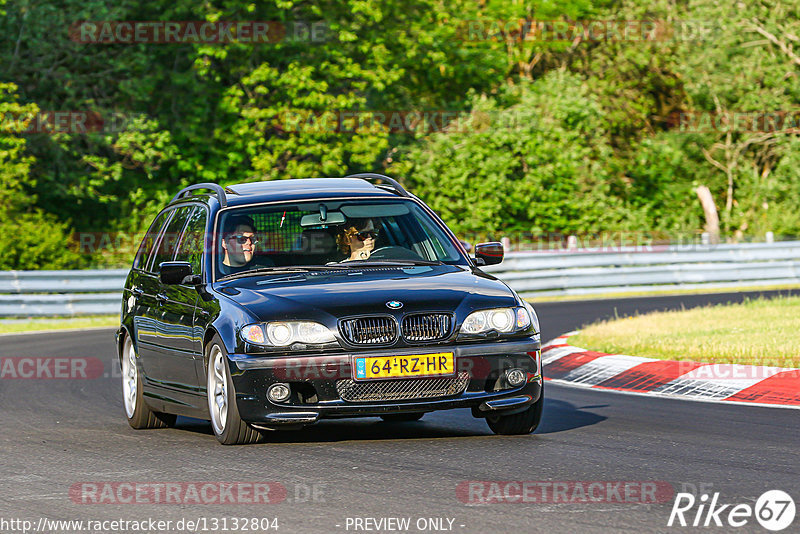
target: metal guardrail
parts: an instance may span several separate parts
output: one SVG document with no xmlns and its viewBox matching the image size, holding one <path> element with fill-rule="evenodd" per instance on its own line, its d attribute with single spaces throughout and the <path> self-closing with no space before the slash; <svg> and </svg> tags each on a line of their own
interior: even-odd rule
<svg viewBox="0 0 800 534">
<path fill-rule="evenodd" d="M 505 281 L 522 295 L 528 297 L 643 292 L 676 289 L 693 289 L 800 284 L 800 240 L 785 242 L 726 245 L 698 245 L 630 248 L 608 252 L 587 250 L 567 252 L 519 252 L 507 254 L 503 263 L 483 269 Z"/>
<path fill-rule="evenodd" d="M 623 249 L 610 252 L 583 250 L 564 252 L 509 252 L 502 264 L 483 268 L 504 281 L 525 297 L 640 292 L 676 289 L 694 289 L 748 286 L 800 284 L 800 241 L 730 245 L 702 245 Z M 42 271 L 0 271 L 0 317 L 99 315 L 120 313 L 120 295 L 128 270 Z"/>
<path fill-rule="evenodd" d="M 121 305 L 121 291 L 124 285 L 128 269 L 113 270 L 39 271 L 0 271 L 0 317 L 106 315 L 119 313 Z"/>
</svg>

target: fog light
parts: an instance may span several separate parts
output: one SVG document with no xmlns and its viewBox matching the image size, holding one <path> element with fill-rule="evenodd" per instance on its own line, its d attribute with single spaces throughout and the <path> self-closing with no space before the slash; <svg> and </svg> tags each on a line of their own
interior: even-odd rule
<svg viewBox="0 0 800 534">
<path fill-rule="evenodd" d="M 289 385 L 284 383 L 276 383 L 271 386 L 268 390 L 268 397 L 270 401 L 275 402 L 282 402 L 287 401 L 291 393 Z"/>
<path fill-rule="evenodd" d="M 524 383 L 526 379 L 526 374 L 523 370 L 518 368 L 506 370 L 506 379 L 509 385 L 516 387 Z"/>
</svg>

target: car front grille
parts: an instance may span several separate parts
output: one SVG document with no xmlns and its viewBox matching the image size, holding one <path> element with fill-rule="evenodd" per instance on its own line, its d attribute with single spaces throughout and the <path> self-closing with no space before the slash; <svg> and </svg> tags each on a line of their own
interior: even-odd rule
<svg viewBox="0 0 800 534">
<path fill-rule="evenodd" d="M 397 323 L 392 317 L 386 316 L 377 316 L 373 317 L 367 317 L 348 319 L 341 322 L 340 327 L 341 334 L 348 343 L 355 345 L 380 345 L 392 343 L 398 339 Z"/>
<path fill-rule="evenodd" d="M 436 341 L 445 339 L 449 336 L 452 322 L 452 318 L 451 314 L 443 313 L 427 313 L 423 314 L 415 314 L 406 316 L 403 320 L 402 327 L 402 334 L 404 339 L 409 342 L 432 341 Z"/>
<path fill-rule="evenodd" d="M 456 377 L 418 378 L 371 381 L 357 381 L 350 379 L 338 380 L 336 384 L 337 392 L 342 399 L 349 402 L 367 402 L 441 398 L 458 395 L 465 391 L 470 379 L 469 372 L 461 372 Z"/>
</svg>

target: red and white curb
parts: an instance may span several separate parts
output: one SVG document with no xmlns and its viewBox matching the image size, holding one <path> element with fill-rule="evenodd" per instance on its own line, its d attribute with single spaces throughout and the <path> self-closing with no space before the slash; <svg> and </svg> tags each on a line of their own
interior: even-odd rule
<svg viewBox="0 0 800 534">
<path fill-rule="evenodd" d="M 545 344 L 542 349 L 542 362 L 544 369 L 545 380 L 577 386 L 640 394 L 674 397 L 711 402 L 732 402 L 775 407 L 800 408 L 800 369 L 728 364 L 706 364 L 688 361 L 672 361 L 597 352 L 573 346 L 568 343 L 568 337 L 575 335 L 576 331 L 563 335 Z"/>
</svg>

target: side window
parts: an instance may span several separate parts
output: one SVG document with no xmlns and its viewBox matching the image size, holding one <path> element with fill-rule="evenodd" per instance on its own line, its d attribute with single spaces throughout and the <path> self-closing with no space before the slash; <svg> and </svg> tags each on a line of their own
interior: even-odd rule
<svg viewBox="0 0 800 534">
<path fill-rule="evenodd" d="M 154 246 L 157 241 L 158 236 L 166 221 L 170 212 L 162 212 L 155 219 L 148 230 L 138 250 L 133 263 L 133 269 L 146 269 L 147 260 L 151 257 Z"/>
<path fill-rule="evenodd" d="M 459 258 L 459 254 L 454 245 L 448 240 L 444 234 L 436 228 L 433 220 L 428 217 L 418 217 L 418 224 L 413 225 L 414 233 L 418 235 L 419 239 L 415 240 L 414 249 L 419 255 L 433 259 L 438 258 L 444 261 L 455 261 Z"/>
<path fill-rule="evenodd" d="M 155 257 L 150 266 L 151 272 L 157 272 L 160 263 L 170 261 L 174 258 L 176 252 L 178 240 L 193 208 L 192 206 L 185 206 L 176 209 L 174 215 L 167 224 L 165 230 L 162 234 Z"/>
<path fill-rule="evenodd" d="M 397 222 L 395 217 L 383 219 L 381 232 L 384 244 L 391 246 L 402 246 L 405 242 L 401 229 Z"/>
<path fill-rule="evenodd" d="M 191 263 L 193 274 L 201 274 L 202 268 L 203 253 L 205 246 L 205 233 L 207 217 L 206 209 L 197 205 L 189 216 L 188 222 L 179 243 L 176 257 L 176 261 L 185 261 Z"/>
</svg>

